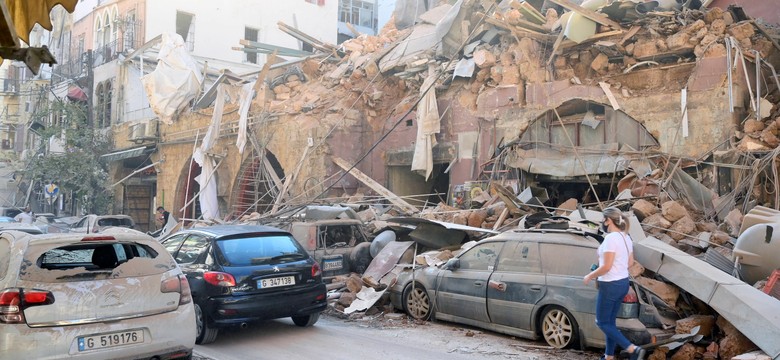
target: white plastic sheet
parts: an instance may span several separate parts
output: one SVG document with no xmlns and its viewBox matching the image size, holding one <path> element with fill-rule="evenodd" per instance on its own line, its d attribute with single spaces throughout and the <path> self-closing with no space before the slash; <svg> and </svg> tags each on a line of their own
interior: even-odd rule
<svg viewBox="0 0 780 360">
<path fill-rule="evenodd" d="M 435 91 L 432 87 L 436 79 L 437 74 L 432 66 L 429 70 L 428 76 L 421 86 L 421 91 L 427 91 L 418 105 L 417 114 L 418 129 L 411 169 L 413 171 L 423 171 L 425 174 L 425 179 L 428 180 L 433 170 L 433 158 L 432 149 L 436 144 L 435 134 L 439 133 L 441 128 L 438 108 Z"/>
<path fill-rule="evenodd" d="M 220 217 L 217 198 L 216 165 L 215 159 L 209 153 L 218 139 L 220 130 L 225 100 L 225 84 L 219 84 L 217 91 L 217 95 L 214 106 L 212 121 L 200 147 L 196 149 L 193 155 L 194 161 L 201 166 L 201 173 L 195 179 L 200 186 L 200 191 L 199 198 L 202 215 L 203 220 L 215 219 Z"/>
<path fill-rule="evenodd" d="M 195 60 L 187 51 L 182 37 L 175 33 L 162 33 L 161 48 L 157 58 L 158 64 L 154 71 L 141 79 L 152 109 L 160 120 L 168 124 L 172 124 L 177 114 L 192 100 L 197 96 L 202 80 L 202 76 L 198 70 Z"/>
<path fill-rule="evenodd" d="M 240 103 L 239 112 L 238 134 L 237 138 L 236 145 L 240 154 L 244 154 L 243 153 L 247 140 L 248 114 L 254 94 L 254 88 L 256 81 L 251 82 L 243 85 L 240 91 L 239 105 Z"/>
</svg>

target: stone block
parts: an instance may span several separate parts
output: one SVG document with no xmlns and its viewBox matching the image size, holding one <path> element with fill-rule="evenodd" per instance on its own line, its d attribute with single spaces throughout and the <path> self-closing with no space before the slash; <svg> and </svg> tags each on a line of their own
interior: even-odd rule
<svg viewBox="0 0 780 360">
<path fill-rule="evenodd" d="M 674 50 L 689 46 L 688 45 L 688 42 L 691 37 L 691 35 L 685 31 L 681 31 L 671 36 L 666 39 L 666 44 L 669 49 Z"/>
<path fill-rule="evenodd" d="M 655 55 L 659 52 L 655 42 L 637 42 L 633 47 L 633 52 L 628 54 L 636 58 L 640 58 L 649 57 Z"/>
<path fill-rule="evenodd" d="M 647 225 L 646 231 L 655 234 L 662 233 L 663 229 L 667 229 L 672 226 L 672 222 L 663 217 L 660 213 L 656 213 L 646 218 L 642 222 L 643 225 Z"/>
<path fill-rule="evenodd" d="M 517 67 L 512 65 L 503 67 L 502 79 L 500 83 L 502 85 L 515 85 L 519 84 L 522 80 L 521 80 L 519 71 Z"/>
<path fill-rule="evenodd" d="M 710 242 L 717 245 L 723 245 L 729 242 L 731 238 L 726 232 L 720 231 L 715 231 L 710 238 Z"/>
<path fill-rule="evenodd" d="M 577 209 L 578 200 L 574 198 L 570 198 L 557 206 L 558 210 L 556 210 L 556 214 L 566 216 L 572 212 Z"/>
<path fill-rule="evenodd" d="M 719 317 L 716 322 L 717 325 L 725 335 L 719 343 L 719 354 L 722 359 L 731 359 L 734 357 L 748 352 L 757 349 L 756 345 L 735 328 L 735 327 L 722 317 Z"/>
<path fill-rule="evenodd" d="M 494 54 L 486 49 L 481 49 L 474 52 L 473 57 L 474 61 L 478 68 L 483 69 L 491 67 L 496 64 L 496 58 Z"/>
<path fill-rule="evenodd" d="M 755 34 L 755 30 L 753 25 L 746 21 L 744 21 L 731 26 L 727 29 L 727 33 L 733 36 L 736 40 L 740 41 L 744 39 L 747 39 L 751 37 Z"/>
<path fill-rule="evenodd" d="M 363 282 L 361 278 L 357 275 L 355 274 L 351 274 L 349 278 L 346 279 L 346 286 L 350 293 L 357 293 L 361 290 L 363 286 Z"/>
<path fill-rule="evenodd" d="M 638 261 L 635 261 L 629 268 L 629 272 L 631 276 L 635 278 L 640 276 L 644 273 L 645 269 Z"/>
<path fill-rule="evenodd" d="M 711 23 L 709 30 L 710 34 L 715 35 L 722 35 L 724 34 L 726 30 L 726 26 L 725 21 L 719 18 L 717 19 Z"/>
<path fill-rule="evenodd" d="M 653 203 L 644 199 L 640 199 L 633 204 L 631 208 L 634 213 L 640 221 L 641 221 L 650 216 L 654 214 L 658 213 L 659 210 L 657 206 Z"/>
<path fill-rule="evenodd" d="M 690 216 L 688 212 L 685 207 L 675 201 L 666 201 L 661 206 L 661 212 L 662 216 L 671 222 L 675 222 L 685 216 Z"/>
<path fill-rule="evenodd" d="M 724 220 L 724 224 L 728 230 L 729 235 L 736 237 L 739 235 L 739 231 L 743 220 L 743 216 L 740 210 L 735 208 L 728 213 Z"/>
<path fill-rule="evenodd" d="M 686 238 L 686 235 L 691 234 L 695 229 L 695 224 L 693 220 L 690 216 L 686 215 L 674 222 L 672 226 L 668 229 L 670 230 L 669 235 L 674 239 L 678 241 Z"/>
<path fill-rule="evenodd" d="M 696 230 L 700 231 L 701 232 L 708 232 L 713 233 L 717 231 L 718 227 L 717 223 L 711 222 L 699 222 L 697 223 L 696 224 Z"/>
<path fill-rule="evenodd" d="M 705 13 L 704 20 L 707 24 L 711 24 L 718 20 L 722 20 L 723 15 L 724 11 L 723 9 L 715 7 L 714 7 Z"/>
<path fill-rule="evenodd" d="M 670 306 L 674 307 L 680 294 L 680 290 L 676 286 L 656 280 L 644 277 L 636 277 L 634 281 L 655 294 L 667 304 Z"/>
<path fill-rule="evenodd" d="M 608 63 L 609 65 L 609 60 L 608 56 L 602 53 L 599 53 L 591 63 L 591 67 L 594 71 L 601 72 L 607 69 Z"/>
<path fill-rule="evenodd" d="M 503 66 L 497 65 L 490 68 L 490 77 L 493 81 L 500 84 L 503 78 Z"/>
<path fill-rule="evenodd" d="M 715 327 L 715 317 L 711 315 L 693 315 L 686 318 L 678 320 L 676 322 L 675 332 L 678 334 L 683 334 L 690 333 L 693 328 L 697 326 L 701 326 L 698 333 L 707 337 L 713 334 L 713 331 Z"/>
<path fill-rule="evenodd" d="M 482 224 L 487 217 L 487 211 L 483 210 L 474 210 L 469 213 L 468 220 L 468 226 L 477 227 L 481 227 Z"/>
<path fill-rule="evenodd" d="M 690 25 L 686 27 L 685 31 L 692 35 L 697 33 L 706 28 L 706 22 L 703 20 L 699 19 Z"/>
<path fill-rule="evenodd" d="M 687 343 L 675 351 L 675 353 L 671 356 L 671 360 L 693 360 L 697 358 L 698 352 L 696 346 L 690 343 Z"/>
<path fill-rule="evenodd" d="M 345 307 L 349 307 L 356 298 L 356 294 L 354 293 L 346 292 L 342 292 L 341 295 L 338 300 L 338 304 L 343 306 Z"/>
</svg>

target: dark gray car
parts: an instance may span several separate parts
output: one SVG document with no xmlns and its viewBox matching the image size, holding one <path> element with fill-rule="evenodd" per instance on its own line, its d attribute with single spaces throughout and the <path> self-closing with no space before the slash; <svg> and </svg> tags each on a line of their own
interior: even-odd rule
<svg viewBox="0 0 780 360">
<path fill-rule="evenodd" d="M 551 346 L 558 348 L 581 346 L 604 346 L 605 338 L 595 323 L 595 315 L 597 290 L 593 284 L 586 286 L 582 280 L 597 260 L 596 252 L 599 242 L 587 233 L 574 230 L 526 230 L 509 231 L 481 241 L 440 267 L 426 267 L 415 270 L 413 280 L 411 271 L 401 272 L 397 284 L 390 288 L 391 300 L 395 307 L 418 319 L 428 319 L 433 316 L 437 319 L 475 326 L 520 337 L 534 339 L 542 338 Z M 635 343 L 644 343 L 650 340 L 650 333 L 640 320 L 636 294 L 632 289 L 626 298 L 618 318 L 618 325 Z"/>
</svg>

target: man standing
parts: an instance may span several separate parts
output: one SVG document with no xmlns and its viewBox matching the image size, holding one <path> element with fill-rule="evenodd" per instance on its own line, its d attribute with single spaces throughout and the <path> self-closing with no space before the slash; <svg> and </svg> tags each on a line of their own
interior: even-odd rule
<svg viewBox="0 0 780 360">
<path fill-rule="evenodd" d="M 17 214 L 14 218 L 15 221 L 25 224 L 33 224 L 34 220 L 34 216 L 32 214 L 30 206 L 28 204 L 21 213 Z"/>
<path fill-rule="evenodd" d="M 158 214 L 157 218 L 158 222 L 160 222 L 163 227 L 167 224 L 170 214 L 169 212 L 165 210 L 163 206 L 160 206 L 156 209 Z"/>
</svg>

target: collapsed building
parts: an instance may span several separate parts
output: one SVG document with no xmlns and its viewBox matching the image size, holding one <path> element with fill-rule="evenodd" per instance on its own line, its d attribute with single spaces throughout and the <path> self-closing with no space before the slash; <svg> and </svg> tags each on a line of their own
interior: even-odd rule
<svg viewBox="0 0 780 360">
<path fill-rule="evenodd" d="M 245 74 L 194 68 L 177 50 L 176 39 L 163 39 L 156 64 L 149 63 L 149 45 L 130 55 L 121 67 L 156 67 L 161 80 L 129 81 L 125 86 L 143 90 L 160 120 L 153 131 L 139 131 L 138 124 L 126 123 L 114 128 L 117 153 L 107 155 L 116 184 L 137 175 L 154 177 L 156 198 L 179 219 L 219 222 L 282 217 L 310 203 L 387 204 L 392 212 L 495 230 L 515 225 L 522 216 L 541 211 L 567 213 L 580 207 L 601 208 L 611 204 L 634 210 L 646 231 L 686 254 L 709 256 L 712 262 L 731 259 L 734 239 L 742 233 L 742 216 L 757 206 L 779 207 L 776 155 L 779 142 L 780 90 L 777 32 L 770 24 L 753 19 L 739 7 L 709 8 L 701 3 L 613 1 L 608 4 L 574 3 L 565 0 L 500 2 L 465 0 L 428 7 L 417 17 L 399 12 L 395 22 L 376 36 L 361 35 L 338 46 L 323 43 L 280 22 L 279 27 L 314 49 L 308 52 L 243 41 L 241 50 L 296 58 L 271 60 L 263 70 Z M 133 199 L 132 189 L 117 185 L 117 212 Z M 165 88 L 165 80 L 174 78 L 176 86 Z M 752 349 L 748 339 L 739 351 Z"/>
</svg>

